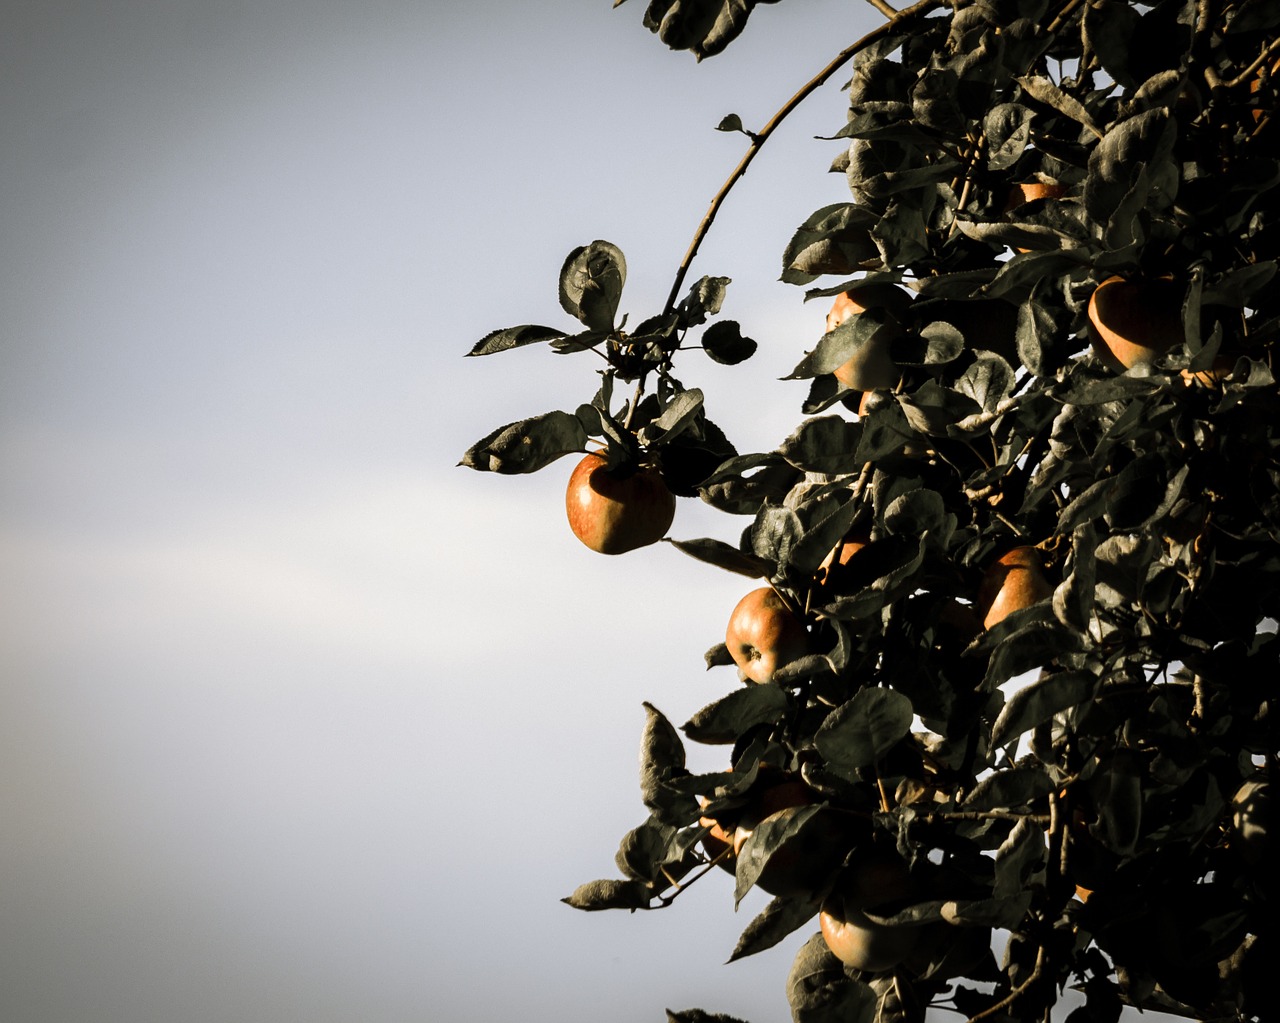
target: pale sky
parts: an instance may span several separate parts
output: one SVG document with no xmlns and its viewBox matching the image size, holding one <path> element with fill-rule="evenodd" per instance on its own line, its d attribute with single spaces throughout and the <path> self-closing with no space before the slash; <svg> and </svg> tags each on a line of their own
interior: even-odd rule
<svg viewBox="0 0 1280 1023">
<path fill-rule="evenodd" d="M 756 126 L 877 15 L 867 5 L 828 0 L 761 8 L 740 44 L 703 65 L 667 50 L 642 27 L 643 0 L 611 10 L 609 0 L 444 3 L 431 0 L 18 0 L 0 12 L 0 572 L 0 990 L 13 1023 L 367 1023 L 664 1019 L 663 1010 L 700 1006 L 762 1023 L 786 1020 L 785 974 L 806 931 L 767 955 L 723 966 L 759 901 L 732 913 L 732 879 L 713 875 L 660 914 L 579 913 L 558 902 L 583 880 L 614 876 L 617 841 L 644 818 L 635 766 L 645 699 L 680 723 L 734 683 L 701 663 L 747 581 L 693 562 L 667 546 L 607 559 L 578 546 L 563 521 L 569 460 L 533 477 L 498 478 L 455 467 L 465 447 L 503 422 L 589 399 L 592 362 L 530 349 L 483 361 L 462 356 L 487 331 L 521 322 L 568 323 L 556 300 L 556 272 L 569 249 L 601 237 L 622 246 L 631 271 L 623 306 L 635 320 L 658 310 L 695 225 L 746 142 L 712 129 L 730 111 Z M 776 382 L 820 336 L 823 313 L 776 280 L 787 236 L 811 211 L 848 193 L 826 167 L 838 147 L 811 139 L 844 123 L 843 97 L 828 86 L 779 134 L 732 197 L 693 272 L 733 277 L 726 312 L 762 343 L 756 360 L 735 370 L 692 359 L 680 373 L 743 450 L 770 449 L 798 422 L 806 385 Z M 735 538 L 743 523 L 682 500 L 673 535 Z M 728 751 L 700 750 L 705 769 Z"/>
<path fill-rule="evenodd" d="M 646 699 L 679 724 L 736 684 L 729 670 L 702 667 L 748 581 L 692 561 L 665 545 L 607 559 L 578 545 L 563 519 L 569 459 L 529 478 L 487 476 L 455 466 L 465 447 L 505 422 L 590 399 L 594 362 L 530 348 L 479 361 L 462 356 L 484 333 L 525 322 L 570 326 L 556 299 L 556 273 L 570 249 L 601 237 L 622 247 L 631 272 L 621 307 L 636 321 L 659 310 L 694 228 L 746 142 L 712 129 L 730 111 L 757 128 L 812 74 L 880 19 L 864 2 L 820 0 L 761 7 L 740 42 L 701 65 L 664 47 L 641 26 L 644 0 L 611 11 L 609 0 L 360 0 L 16 0 L 0 10 L 0 925 L 0 986 L 6 1023 L 490 1023 L 498 1020 L 654 1023 L 694 1005 L 761 1023 L 785 1023 L 785 975 L 809 928 L 761 956 L 723 965 L 764 895 L 732 912 L 732 878 L 717 871 L 663 912 L 583 914 L 559 903 L 581 882 L 614 875 L 617 841 L 643 818 L 636 759 Z M 786 239 L 815 208 L 848 198 L 842 178 L 826 173 L 845 112 L 837 81 L 815 95 L 764 150 L 726 205 L 692 272 L 732 277 L 725 313 L 761 344 L 755 360 L 732 369 L 693 357 L 676 369 L 743 452 L 774 448 L 798 422 L 806 384 L 778 381 L 820 337 L 825 311 L 777 280 Z M 735 540 L 745 522 L 681 500 L 672 535 Z M 696 770 L 722 769 L 728 750 L 689 747 Z"/>
</svg>

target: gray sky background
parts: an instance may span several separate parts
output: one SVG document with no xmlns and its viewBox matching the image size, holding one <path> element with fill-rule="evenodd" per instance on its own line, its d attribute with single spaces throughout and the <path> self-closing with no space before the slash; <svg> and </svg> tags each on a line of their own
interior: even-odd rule
<svg viewBox="0 0 1280 1023">
<path fill-rule="evenodd" d="M 607 0 L 439 3 L 431 0 L 16 0 L 0 11 L 0 810 L 0 996 L 13 1023 L 145 1023 L 662 1020 L 664 1007 L 701 1006 L 762 1022 L 787 1020 L 784 976 L 803 933 L 768 955 L 722 965 L 760 900 L 733 914 L 730 878 L 713 875 L 661 914 L 579 914 L 557 901 L 582 881 L 614 875 L 616 841 L 642 819 L 635 760 L 646 698 L 679 723 L 733 683 L 701 665 L 745 583 L 661 547 L 607 560 L 576 544 L 562 521 L 567 461 L 531 478 L 498 478 L 454 467 L 464 448 L 500 423 L 584 400 L 594 388 L 591 362 L 528 349 L 484 361 L 461 357 L 488 330 L 524 322 L 562 323 L 555 274 L 571 247 L 605 237 L 627 253 L 632 320 L 657 310 L 705 204 L 743 151 L 744 138 L 711 130 L 731 110 L 754 127 L 877 16 L 868 5 L 826 0 L 761 8 L 739 44 L 701 65 L 664 47 L 641 26 L 642 0 L 612 11 Z M 847 193 L 825 169 L 837 147 L 811 139 L 843 123 L 843 97 L 829 85 L 769 145 L 728 203 L 693 272 L 732 276 L 727 313 L 762 343 L 754 362 L 733 371 L 694 359 L 679 374 L 708 391 L 710 413 L 745 451 L 772 448 L 798 420 L 804 384 L 774 384 L 820 336 L 823 313 L 777 281 L 782 244 L 810 211 Z M 735 537 L 742 523 L 682 501 L 674 535 Z M 696 767 L 719 768 L 723 750 L 700 750 Z"/>
</svg>

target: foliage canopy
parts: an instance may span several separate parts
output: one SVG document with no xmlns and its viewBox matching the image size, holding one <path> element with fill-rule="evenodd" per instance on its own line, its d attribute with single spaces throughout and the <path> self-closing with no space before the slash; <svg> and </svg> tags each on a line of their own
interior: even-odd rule
<svg viewBox="0 0 1280 1023">
<path fill-rule="evenodd" d="M 665 307 L 627 331 L 618 318 L 627 265 L 617 246 L 598 240 L 570 252 L 560 272 L 559 303 L 576 327 L 521 325 L 491 332 L 469 352 L 478 357 L 532 344 L 605 357 L 597 392 L 575 410 L 556 410 L 496 429 L 465 453 L 463 464 L 500 473 L 531 473 L 595 441 L 617 473 L 655 465 L 671 492 L 748 520 L 737 547 L 712 538 L 672 541 L 694 559 L 768 583 L 806 624 L 809 651 L 760 684 L 738 684 L 679 728 L 647 703 L 640 790 L 648 817 L 621 840 L 617 878 L 585 883 L 565 901 L 581 909 L 658 909 L 717 865 L 734 872 L 736 900 L 757 884 L 776 896 L 742 934 L 734 959 L 768 948 L 814 921 L 875 853 L 906 865 L 908 895 L 867 909 L 877 927 L 912 930 L 911 950 L 890 969 L 860 969 L 839 960 L 818 933 L 801 947 L 785 986 L 797 1023 L 913 1021 L 944 1005 L 973 1020 L 1039 1020 L 1071 985 L 1088 998 L 1071 1019 L 1115 1020 L 1124 1004 L 1206 1019 L 1263 1019 L 1276 1001 L 1265 965 L 1275 959 L 1270 789 L 1280 750 L 1275 712 L 1280 674 L 1280 394 L 1274 373 L 1280 302 L 1274 280 L 1280 251 L 1280 6 L 1269 0 L 921 0 L 847 48 L 757 133 L 743 130 L 750 147 L 695 237 Z M 816 210 L 782 246 L 782 279 L 828 299 L 869 284 L 895 286 L 909 302 L 863 307 L 797 355 L 792 378 L 811 381 L 797 429 L 773 451 L 740 454 L 674 372 L 677 359 L 740 363 L 757 350 L 737 322 L 719 318 L 730 280 L 706 275 L 685 289 L 685 274 L 725 194 L 786 113 L 839 69 L 850 75 L 837 161 L 851 199 Z M 651 0 L 643 21 L 666 44 L 701 59 L 718 53 L 746 28 L 755 0 Z M 1132 287 L 1131 321 L 1174 324 L 1131 366 L 1118 362 L 1090 317 L 1090 298 L 1113 277 Z M 1003 553 L 1036 550 L 1048 594 L 984 626 L 983 580 Z M 865 401 L 832 371 L 884 344 L 894 375 Z M 728 747 L 724 771 L 697 775 L 686 768 L 685 740 Z M 822 562 L 849 537 L 864 544 L 839 573 Z M 760 808 L 780 780 L 802 784 L 789 806 Z M 726 1018 L 691 1009 L 669 1017 L 687 1023 Z M 992 930 L 1010 934 L 1001 962 L 992 953 Z M 707 652 L 709 667 L 731 663 L 721 643 Z"/>
</svg>

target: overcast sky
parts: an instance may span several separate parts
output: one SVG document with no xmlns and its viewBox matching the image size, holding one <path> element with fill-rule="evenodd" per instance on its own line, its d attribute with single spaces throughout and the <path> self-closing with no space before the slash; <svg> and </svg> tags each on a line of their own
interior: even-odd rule
<svg viewBox="0 0 1280 1023">
<path fill-rule="evenodd" d="M 613 875 L 617 840 L 642 820 L 635 761 L 646 698 L 679 723 L 733 682 L 701 665 L 745 583 L 662 547 L 605 559 L 576 544 L 562 520 L 567 461 L 531 478 L 498 478 L 455 467 L 464 448 L 502 422 L 583 402 L 595 388 L 592 362 L 529 349 L 482 361 L 462 356 L 488 330 L 524 322 L 569 323 L 556 302 L 556 272 L 569 249 L 600 237 L 622 246 L 632 274 L 622 306 L 636 318 L 656 311 L 705 205 L 743 151 L 744 138 L 712 130 L 731 111 L 754 127 L 877 16 L 868 5 L 828 0 L 761 8 L 740 44 L 702 65 L 667 50 L 641 26 L 644 2 L 467 0 L 17 0 L 0 11 L 0 778 L 0 982 L 6 1019 L 21 1023 L 147 1023 L 651 1020 L 694 1004 L 764 1023 L 787 1020 L 784 977 L 801 935 L 764 957 L 722 965 L 760 900 L 732 914 L 731 878 L 713 875 L 661 914 L 580 914 L 557 901 L 582 881 Z M 733 277 L 726 312 L 762 343 L 757 360 L 735 371 L 694 361 L 680 377 L 707 390 L 709 411 L 744 451 L 774 447 L 797 421 L 805 385 L 775 383 L 820 336 L 823 313 L 776 280 L 786 237 L 813 210 L 846 194 L 828 166 L 844 100 L 829 86 L 766 149 L 728 204 L 694 271 Z M 683 500 L 673 534 L 734 539 L 742 524 Z M 707 750 L 699 767 L 718 768 L 725 750 Z"/>
</svg>

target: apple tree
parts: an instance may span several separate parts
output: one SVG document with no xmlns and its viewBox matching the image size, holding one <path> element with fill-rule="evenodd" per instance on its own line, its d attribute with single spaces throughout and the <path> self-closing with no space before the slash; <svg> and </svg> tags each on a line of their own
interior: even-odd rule
<svg viewBox="0 0 1280 1023">
<path fill-rule="evenodd" d="M 749 146 L 698 228 L 663 309 L 620 317 L 627 262 L 614 244 L 596 240 L 569 253 L 559 272 L 559 303 L 573 326 L 517 325 L 489 333 L 469 353 L 476 357 L 536 344 L 597 359 L 598 385 L 579 405 L 498 427 L 465 452 L 464 465 L 509 475 L 538 471 L 566 455 L 595 460 L 599 486 L 576 472 L 570 513 L 624 550 L 657 539 L 644 503 L 662 511 L 666 492 L 742 518 L 741 540 L 669 539 L 685 555 L 749 579 L 752 592 L 705 659 L 728 666 L 725 695 L 677 726 L 650 704 L 641 740 L 641 819 L 616 851 L 617 876 L 585 883 L 564 901 L 583 910 L 664 908 L 698 877 L 728 871 L 736 900 L 758 885 L 774 897 L 742 933 L 734 959 L 808 932 L 784 984 L 797 1023 L 916 1021 L 944 1007 L 973 1022 L 1045 1019 L 1068 987 L 1084 993 L 1070 1020 L 1116 1020 L 1126 1005 L 1202 1019 L 1271 1019 L 1277 942 L 1271 915 L 1280 676 L 1280 395 L 1273 369 L 1280 329 L 1280 5 L 1271 0 L 925 0 L 899 11 L 874 0 L 884 23 L 843 50 L 756 132 L 741 127 Z M 793 432 L 770 451 L 742 453 L 706 415 L 702 390 L 681 382 L 705 357 L 730 366 L 752 357 L 757 345 L 729 311 L 728 278 L 687 274 L 725 196 L 789 111 L 835 75 L 848 80 L 843 120 L 833 116 L 834 169 L 848 180 L 848 200 L 819 208 L 780 243 L 782 279 L 832 307 L 826 331 L 796 357 L 792 378 L 810 381 Z M 713 57 L 745 30 L 756 0 L 650 0 L 642 20 L 671 49 Z M 723 746 L 724 770 L 697 774 L 686 767 L 686 742 Z M 693 1008 L 672 1020 L 726 1019 Z"/>
</svg>

